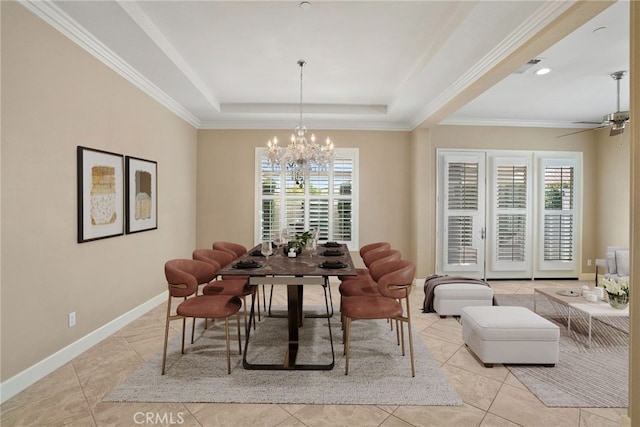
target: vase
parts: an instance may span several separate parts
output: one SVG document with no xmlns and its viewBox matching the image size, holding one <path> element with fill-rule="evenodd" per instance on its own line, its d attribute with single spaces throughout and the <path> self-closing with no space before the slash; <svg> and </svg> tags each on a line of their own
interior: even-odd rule
<svg viewBox="0 0 640 427">
<path fill-rule="evenodd" d="M 609 303 L 613 308 L 618 309 L 625 309 L 627 306 L 629 302 L 629 295 L 627 294 L 621 295 L 608 293 Z"/>
</svg>

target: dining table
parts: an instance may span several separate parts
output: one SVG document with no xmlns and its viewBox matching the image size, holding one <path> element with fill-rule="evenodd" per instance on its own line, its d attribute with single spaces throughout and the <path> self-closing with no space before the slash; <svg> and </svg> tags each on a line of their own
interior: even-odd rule
<svg viewBox="0 0 640 427">
<path fill-rule="evenodd" d="M 251 328 L 246 328 L 243 358 L 244 369 L 281 370 L 329 370 L 334 368 L 335 360 L 331 329 L 331 319 L 333 311 L 330 295 L 329 278 L 333 276 L 353 276 L 357 274 L 347 245 L 334 242 L 319 244 L 315 251 L 304 251 L 291 258 L 282 248 L 276 247 L 273 255 L 266 257 L 261 253 L 261 245 L 254 247 L 219 271 L 220 276 L 247 276 L 250 286 L 269 285 L 285 285 L 287 293 L 287 306 L 288 346 L 285 353 L 284 361 L 271 363 L 252 363 L 247 360 L 250 343 Z M 326 309 L 326 316 L 331 348 L 331 362 L 324 364 L 309 364 L 295 363 L 300 350 L 299 330 L 304 324 L 305 315 L 303 300 L 305 286 L 319 286 L 323 287 Z M 252 324 L 254 317 L 255 299 L 252 299 L 248 326 Z"/>
</svg>

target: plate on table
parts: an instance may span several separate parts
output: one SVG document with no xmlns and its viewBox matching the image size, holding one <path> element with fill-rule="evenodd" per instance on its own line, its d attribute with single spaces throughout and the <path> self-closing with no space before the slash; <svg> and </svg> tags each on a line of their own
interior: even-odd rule
<svg viewBox="0 0 640 427">
<path fill-rule="evenodd" d="M 329 241 L 331 242 L 327 242 L 322 246 L 329 248 L 334 248 L 339 247 L 342 245 L 336 242 L 333 242 Z"/>
<path fill-rule="evenodd" d="M 563 289 L 565 290 L 560 290 L 556 292 L 558 295 L 570 297 L 575 297 L 580 296 L 580 293 L 577 291 L 573 290 L 569 290 Z"/>
<path fill-rule="evenodd" d="M 261 267 L 261 264 L 260 264 L 255 261 L 241 261 L 236 263 L 233 267 L 237 269 L 250 269 L 257 268 Z"/>
<path fill-rule="evenodd" d="M 326 256 L 342 256 L 343 254 L 343 252 L 339 250 L 335 249 L 327 249 L 329 250 L 325 250 L 321 255 Z"/>
<path fill-rule="evenodd" d="M 347 265 L 339 261 L 325 261 L 319 265 L 320 268 L 329 269 L 340 269 L 345 268 L 348 266 Z"/>
</svg>

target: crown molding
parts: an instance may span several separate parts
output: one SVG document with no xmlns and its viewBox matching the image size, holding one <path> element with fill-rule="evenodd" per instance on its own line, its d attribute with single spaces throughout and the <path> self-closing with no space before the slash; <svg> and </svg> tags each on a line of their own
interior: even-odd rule
<svg viewBox="0 0 640 427">
<path fill-rule="evenodd" d="M 405 122 L 383 122 L 377 121 L 355 120 L 346 121 L 342 120 L 305 120 L 305 125 L 310 131 L 321 130 L 348 130 L 371 131 L 412 131 Z M 273 129 L 283 129 L 291 131 L 294 129 L 297 122 L 289 120 L 255 120 L 250 120 L 203 121 L 198 129 L 208 130 L 250 130 Z"/>
<path fill-rule="evenodd" d="M 50 0 L 17 0 L 30 11 L 53 27 L 128 81 L 181 118 L 196 128 L 200 127 L 200 120 L 160 89 L 88 32 L 67 14 L 59 8 Z"/>
<path fill-rule="evenodd" d="M 461 118 L 454 117 L 443 120 L 438 125 L 464 126 L 484 126 L 507 127 L 522 127 L 555 128 L 568 128 L 587 129 L 595 126 L 592 126 L 573 122 L 555 121 L 545 121 L 523 120 L 499 119 Z"/>
</svg>

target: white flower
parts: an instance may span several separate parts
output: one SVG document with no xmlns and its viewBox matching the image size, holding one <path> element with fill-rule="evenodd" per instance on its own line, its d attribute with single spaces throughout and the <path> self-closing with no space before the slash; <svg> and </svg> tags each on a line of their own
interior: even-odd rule
<svg viewBox="0 0 640 427">
<path fill-rule="evenodd" d="M 602 279 L 602 284 L 606 291 L 610 294 L 619 295 L 623 296 L 628 295 L 629 291 L 629 283 L 627 278 L 622 278 L 617 281 L 611 278 L 606 278 L 606 277 Z"/>
</svg>

